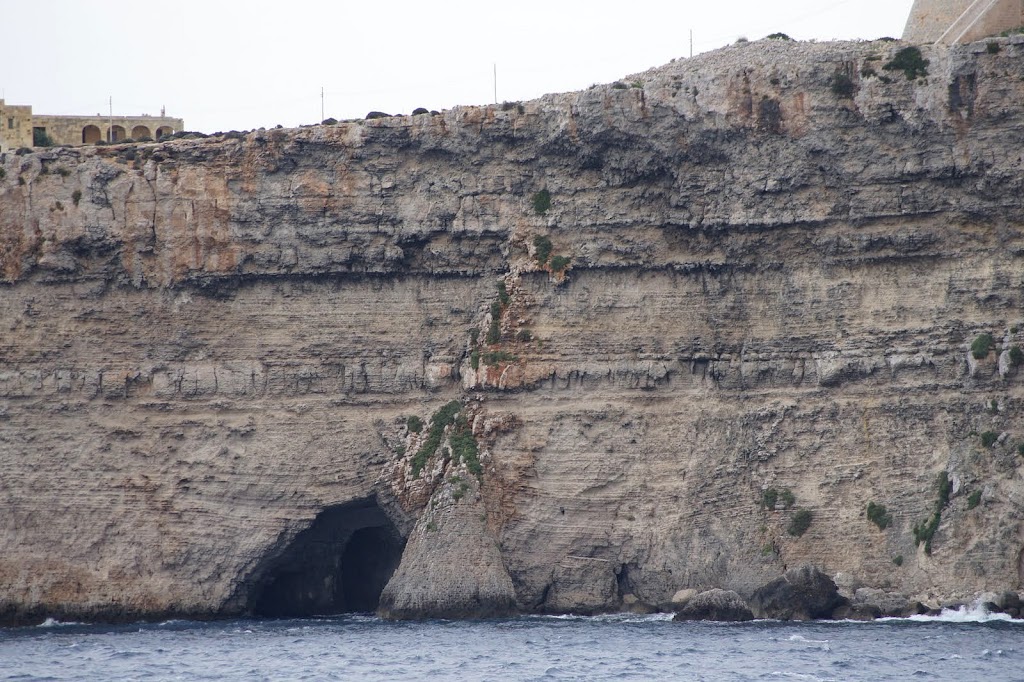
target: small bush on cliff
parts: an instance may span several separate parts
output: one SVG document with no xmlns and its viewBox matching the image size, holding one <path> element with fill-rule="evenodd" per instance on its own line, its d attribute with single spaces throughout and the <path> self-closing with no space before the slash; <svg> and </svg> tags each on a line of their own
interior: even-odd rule
<svg viewBox="0 0 1024 682">
<path fill-rule="evenodd" d="M 507 307 L 511 303 L 511 298 L 507 290 L 507 286 L 504 280 L 498 281 L 497 287 L 499 302 L 503 307 Z"/>
<path fill-rule="evenodd" d="M 36 127 L 37 128 L 33 128 L 33 147 L 50 147 L 55 145 L 55 142 L 45 129 Z"/>
<path fill-rule="evenodd" d="M 813 518 L 812 511 L 804 509 L 794 513 L 787 531 L 791 536 L 800 537 L 808 530 L 811 525 Z"/>
<path fill-rule="evenodd" d="M 856 91 L 856 87 L 852 79 L 844 73 L 835 73 L 831 80 L 831 90 L 839 99 L 852 99 Z"/>
<path fill-rule="evenodd" d="M 1009 351 L 1009 358 L 1012 366 L 1018 366 L 1024 363 L 1024 353 L 1019 346 L 1013 345 Z"/>
<path fill-rule="evenodd" d="M 412 467 L 413 478 L 417 478 L 429 459 L 436 451 L 441 443 L 445 428 L 454 422 L 462 406 L 459 401 L 451 401 L 434 413 L 430 420 L 430 428 L 426 439 L 413 457 Z"/>
<path fill-rule="evenodd" d="M 546 264 L 551 254 L 553 247 L 551 240 L 545 236 L 538 235 L 533 238 L 533 243 L 535 250 L 535 257 L 538 264 L 542 265 Z"/>
<path fill-rule="evenodd" d="M 499 343 L 501 335 L 500 331 L 501 307 L 500 302 L 494 302 L 491 306 L 491 320 L 485 343 L 492 344 Z"/>
<path fill-rule="evenodd" d="M 551 193 L 545 188 L 535 193 L 532 198 L 532 205 L 536 213 L 543 216 L 551 207 Z"/>
<path fill-rule="evenodd" d="M 916 545 L 924 544 L 924 552 L 930 556 L 932 548 L 932 540 L 941 522 L 942 511 L 948 503 L 952 488 L 952 484 L 948 476 L 948 472 L 944 470 L 940 472 L 936 480 L 937 498 L 933 512 L 929 519 L 920 524 L 915 524 L 912 530 Z"/>
<path fill-rule="evenodd" d="M 503 364 L 514 362 L 517 358 L 515 355 L 506 351 L 491 351 L 483 354 L 482 358 L 485 364 L 489 366 L 496 366 Z"/>
<path fill-rule="evenodd" d="M 413 416 L 408 417 L 406 424 L 408 431 L 412 433 L 420 433 L 423 427 L 423 423 L 421 419 L 417 416 L 413 415 Z"/>
<path fill-rule="evenodd" d="M 6 177 L 6 171 L 4 168 L 0 167 L 0 180 L 4 180 Z"/>
<path fill-rule="evenodd" d="M 556 255 L 550 259 L 551 271 L 558 273 L 562 272 L 567 268 L 571 261 L 571 258 L 566 256 Z"/>
<path fill-rule="evenodd" d="M 981 360 L 986 358 L 994 344 L 994 340 L 991 334 L 987 333 L 983 333 L 972 342 L 971 349 L 972 356 L 977 360 Z"/>
<path fill-rule="evenodd" d="M 471 368 L 475 371 L 479 369 L 481 355 L 479 350 L 473 350 L 470 355 L 470 362 Z"/>
<path fill-rule="evenodd" d="M 991 431 L 986 431 L 981 434 L 981 440 L 983 447 L 988 448 L 995 444 L 999 437 L 999 433 Z"/>
<path fill-rule="evenodd" d="M 762 496 L 762 506 L 769 511 L 773 511 L 777 509 L 787 509 L 792 508 L 795 504 L 796 499 L 794 494 L 788 489 L 783 489 L 779 490 L 773 487 L 763 491 Z"/>
<path fill-rule="evenodd" d="M 913 46 L 900 49 L 891 61 L 884 65 L 883 69 L 889 71 L 902 71 L 908 80 L 914 80 L 919 77 L 926 77 L 928 74 L 927 68 L 930 62 L 923 58 L 921 51 L 918 47 Z"/>
<path fill-rule="evenodd" d="M 969 495 L 967 508 L 970 510 L 978 507 L 981 501 L 982 494 L 982 490 L 976 490 Z"/>
<path fill-rule="evenodd" d="M 892 518 L 884 505 L 877 505 L 870 501 L 867 506 L 866 515 L 869 521 L 875 524 L 880 530 L 884 530 L 892 524 Z"/>
<path fill-rule="evenodd" d="M 762 507 L 770 511 L 774 511 L 778 500 L 778 491 L 774 488 L 768 488 L 762 492 Z"/>
<path fill-rule="evenodd" d="M 1018 450 L 1017 448 L 1018 454 L 1023 457 L 1024 457 L 1024 443 L 1018 445 Z"/>
<path fill-rule="evenodd" d="M 76 189 L 72 193 L 72 201 L 77 208 L 82 197 L 82 192 Z"/>
<path fill-rule="evenodd" d="M 620 90 L 624 90 L 628 89 L 628 85 L 623 82 L 619 81 L 612 84 L 612 89 Z"/>
<path fill-rule="evenodd" d="M 999 54 L 1001 50 L 1000 43 L 993 41 L 987 43 L 987 52 L 990 54 Z"/>
<path fill-rule="evenodd" d="M 897 567 L 902 566 L 904 562 L 904 558 L 903 555 L 897 555 L 892 559 L 893 564 L 897 566 Z"/>
<path fill-rule="evenodd" d="M 777 32 L 767 36 L 767 39 L 776 40 L 790 41 L 793 39 L 786 34 L 781 32 Z"/>
</svg>

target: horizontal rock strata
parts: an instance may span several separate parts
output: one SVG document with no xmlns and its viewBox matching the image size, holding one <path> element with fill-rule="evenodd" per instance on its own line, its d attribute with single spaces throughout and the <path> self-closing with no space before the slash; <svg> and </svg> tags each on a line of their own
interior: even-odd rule
<svg viewBox="0 0 1024 682">
<path fill-rule="evenodd" d="M 1015 37 L 984 45 L 921 48 L 924 77 L 886 68 L 907 45 L 896 42 L 806 44 L 771 40 L 738 45 L 573 94 L 431 114 L 147 144 L 49 150 L 0 156 L 0 612 L 2 620 L 231 615 L 255 610 L 321 513 L 357 501 L 385 514 L 408 544 L 385 600 L 413 594 L 435 562 L 477 557 L 452 575 L 451 602 L 484 585 L 488 604 L 532 613 L 668 607 L 679 590 L 729 589 L 748 599 L 756 588 L 805 563 L 926 604 L 1021 588 L 1024 572 L 1020 347 L 1024 337 L 1024 41 Z M 410 605 L 447 604 L 443 571 Z M 462 410 L 435 429 L 430 418 L 455 399 Z M 458 500 L 443 492 L 456 474 L 473 484 Z M 353 516 L 333 543 L 365 530 Z M 344 593 L 353 604 L 377 597 Z"/>
</svg>

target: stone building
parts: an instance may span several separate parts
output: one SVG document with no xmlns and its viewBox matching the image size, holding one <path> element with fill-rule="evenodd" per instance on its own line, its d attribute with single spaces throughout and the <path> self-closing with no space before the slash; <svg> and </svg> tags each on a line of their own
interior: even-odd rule
<svg viewBox="0 0 1024 682">
<path fill-rule="evenodd" d="M 1024 27 L 1024 0 L 915 0 L 903 36 L 904 40 L 915 43 L 938 43 L 949 44 L 973 42 L 1005 32 Z"/>
<path fill-rule="evenodd" d="M 130 138 L 135 139 L 148 138 L 157 139 L 163 135 L 184 130 L 183 119 L 161 116 L 140 115 L 135 117 L 115 116 L 61 116 L 33 114 L 30 105 L 8 105 L 0 98 L 0 152 L 26 147 L 34 147 L 35 138 L 43 133 L 56 145 L 74 145 L 93 144 L 101 140 L 115 142 Z"/>
</svg>

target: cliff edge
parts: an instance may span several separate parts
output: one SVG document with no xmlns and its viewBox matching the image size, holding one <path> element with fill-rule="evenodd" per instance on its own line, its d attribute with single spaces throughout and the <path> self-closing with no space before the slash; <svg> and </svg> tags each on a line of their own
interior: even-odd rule
<svg viewBox="0 0 1024 682">
<path fill-rule="evenodd" d="M 308 614 L 384 608 L 397 617 L 670 608 L 679 590 L 730 589 L 744 598 L 790 569 L 812 563 L 849 588 L 883 589 L 934 605 L 999 590 L 1021 591 L 1024 575 L 1024 438 L 1020 366 L 1024 355 L 1024 35 L 976 45 L 914 47 L 900 42 L 810 44 L 769 40 L 737 45 L 582 91 L 525 102 L 302 128 L 0 156 L 0 621 Z"/>
</svg>

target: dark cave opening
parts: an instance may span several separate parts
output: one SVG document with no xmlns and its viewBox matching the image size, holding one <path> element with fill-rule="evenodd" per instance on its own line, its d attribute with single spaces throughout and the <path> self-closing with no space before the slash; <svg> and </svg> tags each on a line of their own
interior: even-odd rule
<svg viewBox="0 0 1024 682">
<path fill-rule="evenodd" d="M 377 608 L 382 590 L 399 564 L 405 541 L 380 507 L 371 499 L 328 508 L 321 512 L 307 529 L 299 533 L 266 570 L 253 593 L 250 610 L 257 616 L 274 617 L 298 617 L 356 612 L 372 612 Z"/>
</svg>

